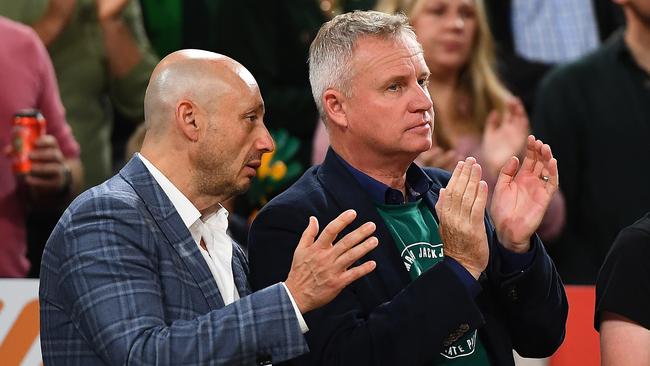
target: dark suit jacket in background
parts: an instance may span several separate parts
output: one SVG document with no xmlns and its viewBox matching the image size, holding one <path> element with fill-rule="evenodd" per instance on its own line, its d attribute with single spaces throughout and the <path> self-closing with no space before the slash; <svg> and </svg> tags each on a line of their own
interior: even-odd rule
<svg viewBox="0 0 650 366">
<path fill-rule="evenodd" d="M 43 257 L 40 286 L 41 342 L 45 365 L 54 365 L 252 365 L 261 360 L 282 361 L 306 352 L 307 347 L 289 298 L 281 283 L 252 294 L 247 279 L 247 262 L 241 250 L 234 242 L 232 266 L 235 283 L 241 299 L 225 307 L 213 276 L 190 233 L 165 193 L 153 178 L 139 158 L 135 157 L 115 177 L 79 196 L 63 215 L 47 243 Z"/>
<path fill-rule="evenodd" d="M 525 271 L 508 276 L 502 275 L 500 255 L 496 255 L 496 242 L 492 225 L 486 220 L 491 255 L 488 267 L 481 279 L 482 292 L 475 300 L 446 261 L 442 261 L 411 282 L 391 235 L 368 195 L 330 149 L 322 166 L 313 167 L 293 186 L 266 205 L 253 223 L 249 239 L 250 278 L 253 288 L 262 288 L 287 276 L 296 244 L 312 215 L 317 217 L 322 228 L 345 209 L 354 208 L 358 214 L 357 219 L 338 236 L 343 236 L 367 221 L 375 222 L 379 246 L 361 261 L 374 260 L 378 263 L 375 271 L 352 284 L 328 305 L 306 314 L 305 318 L 310 329 L 306 336 L 311 353 L 291 362 L 296 365 L 425 365 L 449 343 L 471 330 L 481 328 L 479 333 L 494 365 L 514 365 L 512 353 L 513 346 L 522 356 L 541 357 L 551 355 L 563 340 L 567 310 L 567 303 L 562 284 L 552 262 L 538 239 L 534 240 L 535 259 Z M 447 184 L 449 174 L 437 169 L 427 169 L 426 173 L 434 181 L 431 189 L 423 198 L 434 215 L 439 189 Z"/>
<path fill-rule="evenodd" d="M 497 48 L 498 67 L 500 76 L 512 93 L 522 98 L 528 112 L 532 113 L 538 84 L 544 76 L 556 64 L 550 64 L 528 60 L 516 54 L 512 26 L 512 0 L 490 0 L 484 2 L 490 26 Z M 610 0 L 592 0 L 594 12 L 601 42 L 608 38 L 615 31 L 624 24 L 624 18 L 620 7 L 615 4 Z"/>
</svg>

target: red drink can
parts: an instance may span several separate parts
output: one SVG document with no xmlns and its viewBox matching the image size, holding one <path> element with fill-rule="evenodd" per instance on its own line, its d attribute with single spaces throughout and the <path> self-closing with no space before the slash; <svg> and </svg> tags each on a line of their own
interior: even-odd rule
<svg viewBox="0 0 650 366">
<path fill-rule="evenodd" d="M 13 152 L 12 167 L 15 174 L 26 174 L 30 172 L 32 164 L 29 155 L 34 148 L 36 140 L 46 132 L 46 122 L 43 116 L 38 110 L 32 109 L 18 111 L 14 116 L 12 132 L 12 148 Z"/>
</svg>

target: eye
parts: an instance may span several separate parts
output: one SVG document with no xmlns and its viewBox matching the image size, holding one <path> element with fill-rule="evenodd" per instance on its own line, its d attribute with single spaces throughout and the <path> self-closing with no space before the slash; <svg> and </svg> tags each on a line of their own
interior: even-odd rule
<svg viewBox="0 0 650 366">
<path fill-rule="evenodd" d="M 245 118 L 251 122 L 256 122 L 258 119 L 259 118 L 257 114 L 253 114 L 251 115 L 247 115 Z"/>
<path fill-rule="evenodd" d="M 399 91 L 401 87 L 402 86 L 398 83 L 393 83 L 388 86 L 387 90 L 392 91 Z"/>
<path fill-rule="evenodd" d="M 427 78 L 422 78 L 418 80 L 418 84 L 424 89 L 426 89 L 427 88 L 429 83 L 429 79 Z"/>
<path fill-rule="evenodd" d="M 459 12 L 461 17 L 465 19 L 467 19 L 474 18 L 475 14 L 475 12 L 473 8 L 469 7 L 462 7 Z"/>
</svg>

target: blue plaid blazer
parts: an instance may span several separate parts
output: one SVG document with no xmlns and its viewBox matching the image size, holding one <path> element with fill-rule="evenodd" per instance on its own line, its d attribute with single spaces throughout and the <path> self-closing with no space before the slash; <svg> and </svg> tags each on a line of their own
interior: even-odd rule
<svg viewBox="0 0 650 366">
<path fill-rule="evenodd" d="M 74 201 L 60 219 L 46 245 L 42 259 L 40 287 L 41 345 L 45 365 L 252 365 L 287 360 L 308 351 L 290 300 L 283 286 L 279 283 L 252 294 L 247 280 L 248 266 L 243 251 L 234 243 L 232 269 L 241 300 L 225 306 L 215 281 L 196 244 L 170 201 L 139 159 L 134 156 L 118 174 L 106 182 L 85 192 Z"/>
</svg>

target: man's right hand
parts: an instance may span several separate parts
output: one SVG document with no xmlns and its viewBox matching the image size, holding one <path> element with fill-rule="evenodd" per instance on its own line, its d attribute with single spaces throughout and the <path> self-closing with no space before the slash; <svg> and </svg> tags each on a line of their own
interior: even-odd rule
<svg viewBox="0 0 650 366">
<path fill-rule="evenodd" d="M 316 240 L 319 230 L 316 217 L 310 217 L 308 226 L 303 233 L 294 254 L 291 269 L 285 282 L 301 313 L 305 313 L 326 304 L 339 294 L 341 290 L 354 281 L 372 271 L 376 266 L 375 261 L 369 261 L 355 267 L 348 268 L 354 263 L 378 245 L 377 237 L 367 237 L 374 232 L 376 227 L 374 223 L 368 222 L 348 234 L 333 245 L 338 234 L 356 218 L 356 212 L 348 209 L 328 224 Z"/>
<path fill-rule="evenodd" d="M 440 233 L 444 246 L 445 255 L 454 259 L 471 273 L 473 277 L 477 279 L 487 266 L 489 258 L 489 251 L 484 219 L 488 188 L 486 182 L 481 180 L 481 167 L 473 157 L 469 157 L 464 161 L 458 162 L 446 187 L 440 190 L 440 197 L 435 207 L 440 223 Z"/>
</svg>

